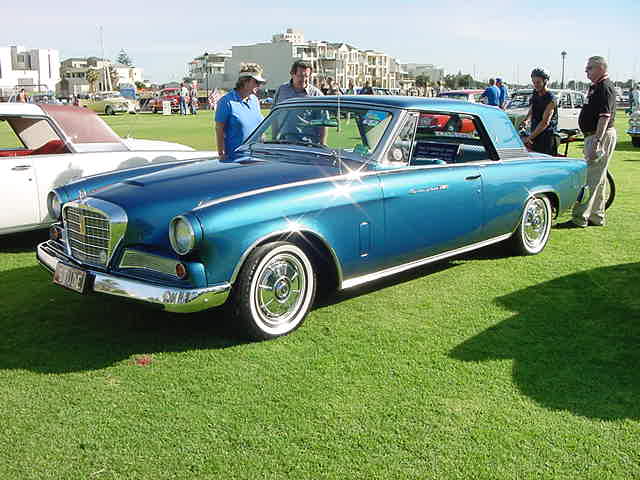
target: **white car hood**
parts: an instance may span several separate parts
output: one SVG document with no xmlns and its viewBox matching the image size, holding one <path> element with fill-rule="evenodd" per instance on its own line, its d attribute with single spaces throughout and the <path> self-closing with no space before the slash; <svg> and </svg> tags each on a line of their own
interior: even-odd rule
<svg viewBox="0 0 640 480">
<path fill-rule="evenodd" d="M 162 151 L 166 150 L 181 151 L 194 151 L 194 149 L 188 146 L 176 143 L 163 141 L 128 138 L 123 138 L 122 141 L 130 150 L 134 151 L 138 150 L 143 151 Z"/>
</svg>

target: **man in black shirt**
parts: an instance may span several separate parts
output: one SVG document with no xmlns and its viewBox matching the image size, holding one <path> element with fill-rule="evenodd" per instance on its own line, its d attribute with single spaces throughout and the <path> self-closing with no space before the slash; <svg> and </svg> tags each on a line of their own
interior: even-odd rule
<svg viewBox="0 0 640 480">
<path fill-rule="evenodd" d="M 608 79 L 606 59 L 599 56 L 589 57 L 585 70 L 587 76 L 592 83 L 587 94 L 587 101 L 579 114 L 579 126 L 585 136 L 584 147 L 584 157 L 588 165 L 587 176 L 587 181 L 591 194 L 589 201 L 582 205 L 577 205 L 573 210 L 573 217 L 570 226 L 584 227 L 605 225 L 605 208 L 604 187 L 609 160 L 615 148 L 617 136 L 614 126 L 616 109 L 616 95 L 614 84 Z"/>
<path fill-rule="evenodd" d="M 543 67 L 537 67 L 532 70 L 531 77 L 534 90 L 530 100 L 530 108 L 526 116 L 521 125 L 524 125 L 530 118 L 531 122 L 531 132 L 524 140 L 527 147 L 536 152 L 552 155 L 556 155 L 558 146 L 557 133 L 558 118 L 557 101 L 555 97 L 546 87 L 549 80 L 549 74 Z"/>
</svg>

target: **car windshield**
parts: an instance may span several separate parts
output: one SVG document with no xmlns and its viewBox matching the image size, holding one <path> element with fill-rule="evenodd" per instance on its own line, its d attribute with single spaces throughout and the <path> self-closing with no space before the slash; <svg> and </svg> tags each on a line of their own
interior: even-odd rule
<svg viewBox="0 0 640 480">
<path fill-rule="evenodd" d="M 523 108 L 528 108 L 530 100 L 532 93 L 516 93 L 511 99 L 507 107 L 508 109 Z"/>
<path fill-rule="evenodd" d="M 299 106 L 295 105 L 274 110 L 253 134 L 245 141 L 244 146 L 254 146 L 258 144 L 267 144 L 280 146 L 293 145 L 314 147 L 316 152 L 320 150 L 333 156 L 340 155 L 351 159 L 365 162 L 370 160 L 391 122 L 393 116 L 390 112 L 372 108 L 332 106 Z"/>
</svg>

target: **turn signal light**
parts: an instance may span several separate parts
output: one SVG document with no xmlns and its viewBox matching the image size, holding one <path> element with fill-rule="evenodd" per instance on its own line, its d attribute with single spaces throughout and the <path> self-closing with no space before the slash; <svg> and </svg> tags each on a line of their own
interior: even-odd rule
<svg viewBox="0 0 640 480">
<path fill-rule="evenodd" d="M 49 230 L 49 235 L 50 239 L 56 241 L 60 240 L 62 233 L 60 229 L 56 226 L 52 226 Z"/>
</svg>

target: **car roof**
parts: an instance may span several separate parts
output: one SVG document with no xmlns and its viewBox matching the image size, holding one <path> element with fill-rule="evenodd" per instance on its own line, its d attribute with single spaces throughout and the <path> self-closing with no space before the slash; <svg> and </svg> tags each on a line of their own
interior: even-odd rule
<svg viewBox="0 0 640 480">
<path fill-rule="evenodd" d="M 5 102 L 0 102 L 0 115 L 43 115 L 43 111 L 40 104 L 36 105 L 31 103 L 11 102 L 13 103 Z"/>
<path fill-rule="evenodd" d="M 360 95 L 343 95 L 339 96 L 327 96 L 291 98 L 273 108 L 281 107 L 279 105 L 299 103 L 335 103 L 339 97 L 341 103 L 356 103 L 391 108 L 410 109 L 430 111 L 437 111 L 442 110 L 457 113 L 465 113 L 481 115 L 492 114 L 502 111 L 491 106 L 476 103 L 462 102 L 455 100 L 437 97 L 430 98 L 410 96 L 396 96 L 392 95 L 382 96 Z"/>
</svg>

